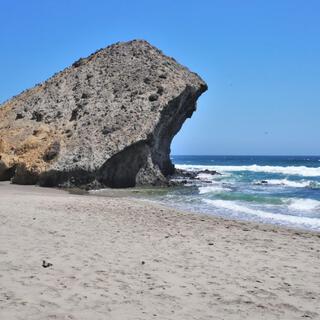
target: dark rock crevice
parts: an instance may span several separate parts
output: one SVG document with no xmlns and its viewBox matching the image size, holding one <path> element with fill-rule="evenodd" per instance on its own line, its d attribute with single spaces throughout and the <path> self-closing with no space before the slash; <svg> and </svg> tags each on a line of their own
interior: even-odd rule
<svg viewBox="0 0 320 320">
<path fill-rule="evenodd" d="M 18 164 L 14 169 L 14 174 L 11 179 L 11 182 L 15 184 L 28 185 L 32 185 L 37 184 L 39 177 L 39 173 L 35 171 L 33 171 L 27 168 L 26 167 L 24 164 Z"/>
<path fill-rule="evenodd" d="M 164 176 L 172 175 L 174 172 L 174 167 L 171 161 L 170 156 L 171 149 L 170 149 L 173 138 L 178 133 L 186 119 L 191 117 L 196 108 L 196 103 L 199 96 L 207 90 L 207 86 L 204 85 L 199 88 L 194 88 L 190 86 L 186 86 L 185 90 L 177 97 L 170 101 L 166 107 L 162 111 L 160 120 L 154 132 L 151 150 L 153 163 L 157 165 Z"/>
<path fill-rule="evenodd" d="M 91 189 L 104 187 L 96 182 L 96 172 L 92 172 L 81 169 L 75 169 L 71 171 L 65 171 L 49 170 L 39 175 L 38 184 L 43 187 L 64 187 L 68 188 L 77 187 Z"/>
<path fill-rule="evenodd" d="M 0 160 L 0 181 L 8 181 L 12 179 L 15 174 L 16 166 L 8 167 Z"/>
<path fill-rule="evenodd" d="M 106 186 L 115 188 L 134 187 L 136 184 L 136 177 L 140 169 L 146 166 L 148 156 L 150 152 L 150 148 L 147 141 L 140 141 L 128 147 L 116 154 L 112 157 L 102 166 L 98 172 L 97 176 L 97 180 L 102 184 Z"/>
</svg>

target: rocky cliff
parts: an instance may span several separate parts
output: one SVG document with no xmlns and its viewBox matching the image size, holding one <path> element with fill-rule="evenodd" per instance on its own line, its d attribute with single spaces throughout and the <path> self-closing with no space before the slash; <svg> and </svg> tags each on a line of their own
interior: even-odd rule
<svg viewBox="0 0 320 320">
<path fill-rule="evenodd" d="M 197 74 L 193 73 L 145 41 L 136 40 L 112 45 L 76 62 L 71 66 L 42 83 L 18 95 L 0 106 L 0 180 L 8 180 L 20 184 L 38 184 L 42 186 L 90 186 L 128 187 L 140 184 L 160 184 L 165 182 L 167 176 L 173 173 L 174 169 L 169 157 L 171 141 L 184 122 L 195 111 L 197 98 L 207 89 L 207 85 Z"/>
</svg>

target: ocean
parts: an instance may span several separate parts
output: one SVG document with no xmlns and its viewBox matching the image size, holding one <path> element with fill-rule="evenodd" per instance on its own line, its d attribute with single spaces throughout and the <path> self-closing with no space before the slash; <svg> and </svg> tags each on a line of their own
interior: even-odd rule
<svg viewBox="0 0 320 320">
<path fill-rule="evenodd" d="M 151 192 L 147 199 L 159 202 L 180 209 L 196 212 L 200 212 L 233 219 L 261 222 L 320 231 L 320 157 L 314 156 L 171 156 L 176 168 L 189 171 L 214 170 L 222 174 L 199 173 L 196 179 L 190 180 L 183 186 L 174 187 L 160 192 Z"/>
</svg>

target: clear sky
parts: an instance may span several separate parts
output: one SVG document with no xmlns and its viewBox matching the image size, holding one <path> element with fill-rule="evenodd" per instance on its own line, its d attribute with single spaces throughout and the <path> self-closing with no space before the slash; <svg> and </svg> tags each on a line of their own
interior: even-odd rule
<svg viewBox="0 0 320 320">
<path fill-rule="evenodd" d="M 164 0 L 160 1 L 86 0 L 0 0 L 0 102 L 47 78 L 76 60 L 112 43 L 136 38 L 145 39 L 202 76 L 209 86 L 209 91 L 199 99 L 197 112 L 187 122 L 174 140 L 172 147 L 172 154 L 257 154 L 320 155 L 320 1 L 314 0 L 222 0 L 192 1 Z"/>
</svg>

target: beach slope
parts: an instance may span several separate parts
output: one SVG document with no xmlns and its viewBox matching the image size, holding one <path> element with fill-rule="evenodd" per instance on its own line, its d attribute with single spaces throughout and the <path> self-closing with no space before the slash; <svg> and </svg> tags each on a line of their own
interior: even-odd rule
<svg viewBox="0 0 320 320">
<path fill-rule="evenodd" d="M 138 200 L 121 197 L 101 197 L 69 194 L 63 191 L 36 187 L 11 185 L 1 182 L 0 190 L 0 319 L 131 319 L 209 319 L 320 319 L 320 234 L 242 222 L 229 221 L 205 215 L 184 213 Z"/>
</svg>

